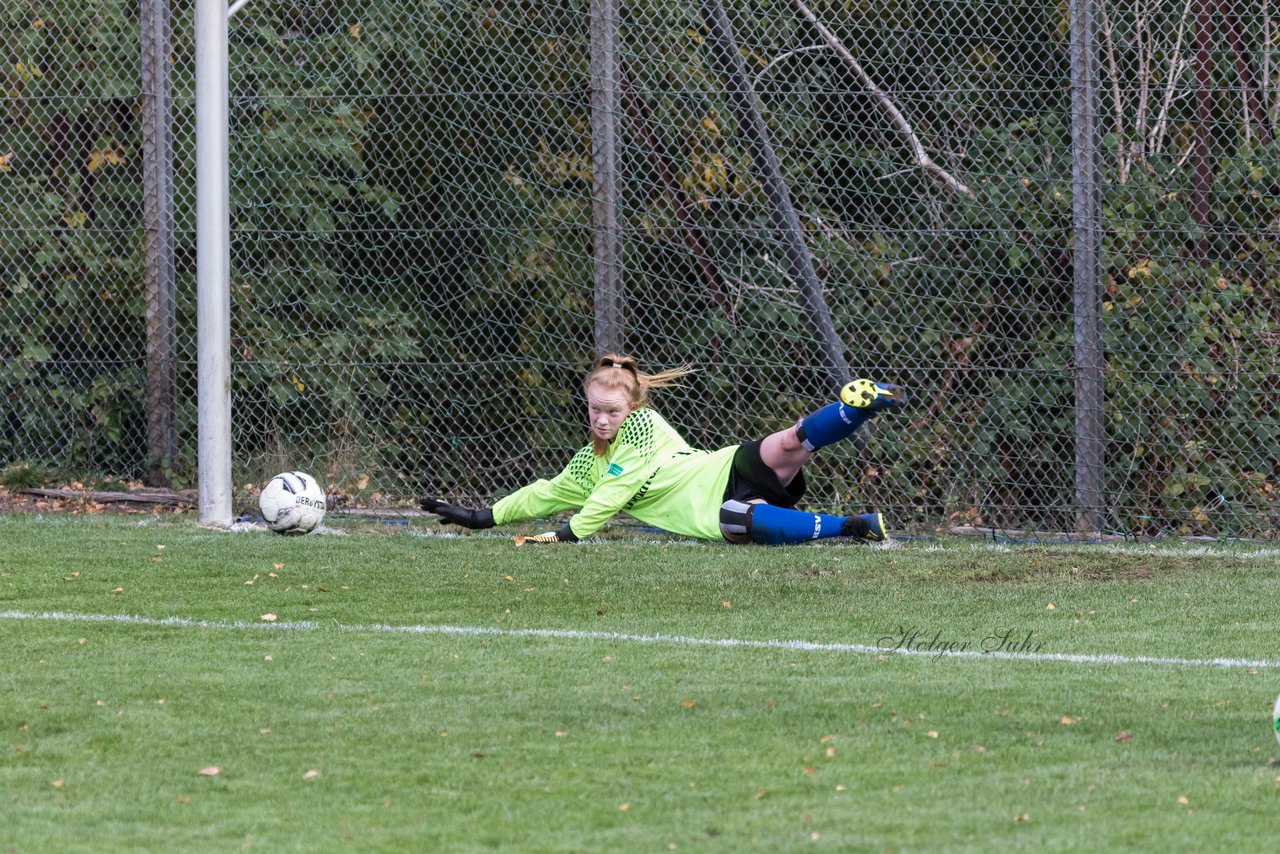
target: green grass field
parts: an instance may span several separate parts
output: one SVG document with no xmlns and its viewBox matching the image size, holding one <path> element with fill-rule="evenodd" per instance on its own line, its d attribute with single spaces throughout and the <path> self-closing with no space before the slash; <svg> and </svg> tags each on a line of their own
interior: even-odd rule
<svg viewBox="0 0 1280 854">
<path fill-rule="evenodd" d="M 0 851 L 153 850 L 885 851 L 1264 850 L 1273 844 L 1280 771 L 1270 712 L 1280 686 L 1276 612 L 1280 550 L 1219 546 L 995 546 L 958 541 L 764 548 L 662 542 L 631 530 L 601 543 L 517 548 L 505 536 L 438 537 L 438 525 L 385 526 L 336 521 L 335 531 L 296 538 L 202 530 L 186 517 L 53 517 L 0 515 Z"/>
</svg>

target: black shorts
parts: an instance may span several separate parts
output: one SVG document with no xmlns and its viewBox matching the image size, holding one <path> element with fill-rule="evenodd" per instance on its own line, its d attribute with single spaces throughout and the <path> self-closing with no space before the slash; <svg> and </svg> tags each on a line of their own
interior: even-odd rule
<svg viewBox="0 0 1280 854">
<path fill-rule="evenodd" d="M 731 469 L 722 500 L 736 500 L 744 502 L 761 499 L 770 504 L 782 507 L 794 507 L 807 490 L 803 470 L 799 471 L 791 482 L 785 487 L 779 480 L 775 471 L 763 462 L 760 451 L 762 439 L 741 444 L 734 455 Z"/>
</svg>

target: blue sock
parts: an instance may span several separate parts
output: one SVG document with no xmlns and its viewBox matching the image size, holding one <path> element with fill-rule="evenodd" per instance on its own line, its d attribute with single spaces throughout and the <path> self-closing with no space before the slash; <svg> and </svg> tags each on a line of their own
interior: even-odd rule
<svg viewBox="0 0 1280 854">
<path fill-rule="evenodd" d="M 810 513 L 763 503 L 751 504 L 750 517 L 750 535 L 753 542 L 771 545 L 795 544 L 812 540 L 840 536 L 845 517 Z"/>
<path fill-rule="evenodd" d="M 821 408 L 805 417 L 799 425 L 798 435 L 804 447 L 810 451 L 814 451 L 852 436 L 874 412 L 870 409 L 853 407 L 837 401 Z"/>
</svg>

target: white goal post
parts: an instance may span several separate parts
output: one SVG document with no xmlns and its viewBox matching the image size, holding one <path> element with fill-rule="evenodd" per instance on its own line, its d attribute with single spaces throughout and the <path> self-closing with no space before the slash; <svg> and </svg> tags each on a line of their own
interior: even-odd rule
<svg viewBox="0 0 1280 854">
<path fill-rule="evenodd" d="M 230 298 L 228 88 L 228 19 L 231 13 L 224 0 L 195 0 L 195 49 L 197 309 L 198 412 L 198 509 L 200 525 L 229 528 L 233 521 L 232 490 L 230 368 Z"/>
</svg>

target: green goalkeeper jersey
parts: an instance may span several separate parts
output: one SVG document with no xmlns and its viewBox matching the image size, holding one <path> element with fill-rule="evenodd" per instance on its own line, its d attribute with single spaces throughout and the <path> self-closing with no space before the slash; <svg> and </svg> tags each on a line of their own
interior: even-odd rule
<svg viewBox="0 0 1280 854">
<path fill-rule="evenodd" d="M 626 417 L 604 456 L 596 456 L 590 444 L 577 452 L 563 471 L 550 480 L 540 479 L 499 500 L 492 508 L 496 525 L 554 514 L 568 509 L 579 510 L 568 523 L 576 537 L 585 538 L 599 530 L 620 510 L 645 523 L 676 534 L 706 539 L 720 539 L 719 514 L 736 446 L 710 451 L 693 449 L 655 410 L 641 407 Z"/>
</svg>

